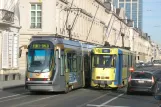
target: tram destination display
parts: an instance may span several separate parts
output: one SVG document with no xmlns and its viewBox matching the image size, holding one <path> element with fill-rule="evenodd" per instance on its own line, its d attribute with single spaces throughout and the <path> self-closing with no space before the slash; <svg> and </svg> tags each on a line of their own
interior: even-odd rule
<svg viewBox="0 0 161 107">
<path fill-rule="evenodd" d="M 32 48 L 35 49 L 46 49 L 50 48 L 50 45 L 47 43 L 34 43 L 33 45 L 32 43 Z"/>
</svg>

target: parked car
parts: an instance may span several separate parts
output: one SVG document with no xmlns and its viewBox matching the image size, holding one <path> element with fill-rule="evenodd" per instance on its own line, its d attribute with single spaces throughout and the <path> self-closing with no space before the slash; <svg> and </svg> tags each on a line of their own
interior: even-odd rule
<svg viewBox="0 0 161 107">
<path fill-rule="evenodd" d="M 155 84 L 155 77 L 153 76 L 153 72 L 149 71 L 136 71 L 132 72 L 128 80 L 128 84 L 127 88 L 126 93 L 129 94 L 133 92 L 147 92 L 153 94 L 153 88 Z"/>
<path fill-rule="evenodd" d="M 161 60 L 154 60 L 153 63 L 153 65 L 157 66 L 161 66 Z"/>
<path fill-rule="evenodd" d="M 133 71 L 135 72 L 131 72 L 131 74 L 128 80 L 128 84 L 126 92 L 128 93 L 126 94 L 129 94 L 133 92 L 145 92 L 154 93 L 157 81 L 161 81 L 161 66 L 146 66 L 142 67 L 136 68 L 137 69 Z"/>
</svg>

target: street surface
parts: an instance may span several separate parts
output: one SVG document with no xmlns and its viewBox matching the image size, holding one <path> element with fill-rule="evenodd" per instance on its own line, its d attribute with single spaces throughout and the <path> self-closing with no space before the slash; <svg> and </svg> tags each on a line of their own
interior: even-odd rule
<svg viewBox="0 0 161 107">
<path fill-rule="evenodd" d="M 148 93 L 140 94 L 142 93 L 137 94 L 137 93 L 130 95 L 128 95 L 124 94 L 124 89 L 120 89 L 117 91 L 107 90 L 103 90 L 83 89 L 79 89 L 72 91 L 67 94 L 61 93 L 44 93 L 34 94 L 27 91 L 23 88 L 14 88 L 16 89 L 11 89 L 3 91 L 0 91 L 0 107 L 155 107 L 157 106 L 157 102 L 152 95 L 146 94 Z"/>
</svg>

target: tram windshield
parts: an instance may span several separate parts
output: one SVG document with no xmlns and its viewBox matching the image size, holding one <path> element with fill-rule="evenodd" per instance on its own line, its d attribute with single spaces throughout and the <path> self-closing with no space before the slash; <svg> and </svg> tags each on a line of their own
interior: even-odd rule
<svg viewBox="0 0 161 107">
<path fill-rule="evenodd" d="M 93 67 L 104 68 L 116 67 L 115 66 L 115 59 L 116 59 L 114 55 L 93 55 Z"/>
<path fill-rule="evenodd" d="M 53 54 L 53 50 L 49 49 L 30 49 L 28 55 L 28 71 L 31 72 L 49 72 L 51 60 L 52 60 L 52 57 L 54 53 Z"/>
</svg>

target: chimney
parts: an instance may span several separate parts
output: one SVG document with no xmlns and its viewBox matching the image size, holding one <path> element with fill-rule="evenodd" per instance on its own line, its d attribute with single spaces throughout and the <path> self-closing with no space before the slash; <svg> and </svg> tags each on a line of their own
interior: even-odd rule
<svg viewBox="0 0 161 107">
<path fill-rule="evenodd" d="M 133 27 L 133 20 L 127 19 L 127 23 L 129 27 Z"/>
<path fill-rule="evenodd" d="M 104 0 L 104 4 L 107 10 L 110 11 L 112 10 L 112 7 L 111 0 Z"/>
</svg>

